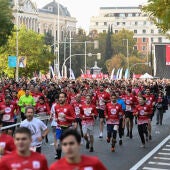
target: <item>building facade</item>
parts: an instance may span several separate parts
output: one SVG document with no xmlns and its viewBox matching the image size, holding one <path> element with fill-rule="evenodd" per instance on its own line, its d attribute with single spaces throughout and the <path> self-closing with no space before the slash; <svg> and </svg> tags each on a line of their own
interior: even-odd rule
<svg viewBox="0 0 170 170">
<path fill-rule="evenodd" d="M 30 0 L 11 0 L 12 8 L 13 6 L 14 23 L 17 24 L 17 15 L 18 17 L 18 26 L 25 25 L 27 29 L 30 29 L 41 34 L 49 33 L 57 39 L 58 19 L 58 3 L 54 0 L 46 5 L 42 8 L 38 9 L 35 3 L 34 3 Z M 64 37 L 68 31 L 71 31 L 73 35 L 76 31 L 76 25 L 77 21 L 76 18 L 72 17 L 67 9 L 67 8 L 60 4 L 59 5 L 59 20 L 60 36 L 60 40 L 63 40 Z"/>
<path fill-rule="evenodd" d="M 147 54 L 151 49 L 151 44 L 154 43 L 166 43 L 170 42 L 170 40 L 165 37 L 167 36 L 162 35 L 161 32 L 152 21 L 150 21 L 148 16 L 144 13 L 142 13 L 141 8 L 141 6 L 138 7 L 101 7 L 100 10 L 99 14 L 100 15 L 91 17 L 90 24 L 90 32 L 96 31 L 99 33 L 103 32 L 107 32 L 109 26 L 112 26 L 113 30 L 114 33 L 118 33 L 120 30 L 124 29 L 129 30 L 134 32 L 134 37 L 136 41 L 136 45 L 133 47 L 137 50 L 143 53 L 143 54 Z"/>
</svg>

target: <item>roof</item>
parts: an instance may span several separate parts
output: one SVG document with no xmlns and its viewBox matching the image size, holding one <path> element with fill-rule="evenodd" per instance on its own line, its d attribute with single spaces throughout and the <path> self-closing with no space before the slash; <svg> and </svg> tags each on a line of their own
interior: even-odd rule
<svg viewBox="0 0 170 170">
<path fill-rule="evenodd" d="M 139 5 L 138 7 L 100 7 L 100 9 L 140 9 Z"/>
<path fill-rule="evenodd" d="M 43 8 L 39 9 L 40 12 L 48 13 L 55 14 L 57 15 L 58 13 L 58 3 L 54 0 L 53 1 L 45 5 Z M 61 4 L 59 4 L 59 12 L 60 16 L 64 16 L 71 17 L 70 13 L 67 9 L 66 7 L 65 7 Z"/>
</svg>

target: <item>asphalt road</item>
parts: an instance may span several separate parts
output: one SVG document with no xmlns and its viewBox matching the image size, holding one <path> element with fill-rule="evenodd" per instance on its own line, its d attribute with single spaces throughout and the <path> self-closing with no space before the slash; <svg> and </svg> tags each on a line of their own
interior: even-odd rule
<svg viewBox="0 0 170 170">
<path fill-rule="evenodd" d="M 96 121 L 95 130 L 95 136 L 94 149 L 95 149 L 94 153 L 89 153 L 89 151 L 85 149 L 85 146 L 82 146 L 82 153 L 84 154 L 97 156 L 105 165 L 108 169 L 109 170 L 128 170 L 134 165 L 142 158 L 148 153 L 156 146 L 166 137 L 170 134 L 170 108 L 164 115 L 163 125 L 162 126 L 158 125 L 156 125 L 155 118 L 156 120 L 155 116 L 153 119 L 152 126 L 152 141 L 150 141 L 146 144 L 146 148 L 140 148 L 141 143 L 139 137 L 137 130 L 137 125 L 134 126 L 133 135 L 133 139 L 130 139 L 126 137 L 123 138 L 123 144 L 121 147 L 117 142 L 116 147 L 116 152 L 112 153 L 110 150 L 110 144 L 107 143 L 105 139 L 106 139 L 106 126 L 103 140 L 98 139 L 99 131 L 98 124 L 98 120 Z M 47 158 L 49 165 L 55 161 L 54 158 L 55 152 L 53 144 L 53 138 L 51 133 L 50 132 L 49 139 L 49 143 L 43 145 L 43 154 L 45 154 Z"/>
</svg>

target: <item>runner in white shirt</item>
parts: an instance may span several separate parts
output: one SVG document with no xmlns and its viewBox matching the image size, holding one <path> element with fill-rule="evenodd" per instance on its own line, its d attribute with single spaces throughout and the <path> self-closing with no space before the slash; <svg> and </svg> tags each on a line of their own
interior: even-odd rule
<svg viewBox="0 0 170 170">
<path fill-rule="evenodd" d="M 41 149 L 42 141 L 46 135 L 47 135 L 49 131 L 46 125 L 40 120 L 36 118 L 34 118 L 34 107 L 30 106 L 28 107 L 26 107 L 25 112 L 26 118 L 23 122 L 22 121 L 20 126 L 22 127 L 26 127 L 30 130 L 32 134 L 32 138 L 31 149 L 37 152 L 40 152 L 41 154 Z"/>
</svg>

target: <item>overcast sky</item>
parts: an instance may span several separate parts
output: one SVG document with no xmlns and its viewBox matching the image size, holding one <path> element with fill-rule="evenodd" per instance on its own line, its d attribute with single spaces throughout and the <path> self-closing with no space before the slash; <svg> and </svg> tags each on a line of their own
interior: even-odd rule
<svg viewBox="0 0 170 170">
<path fill-rule="evenodd" d="M 76 17 L 77 21 L 78 21 L 77 26 L 80 27 L 84 28 L 87 32 L 88 30 L 90 21 L 90 17 L 98 15 L 99 8 L 102 7 L 107 7 L 126 6 L 137 6 L 142 5 L 148 1 L 146 0 L 58 0 L 62 5 L 66 6 L 71 14 L 71 16 Z M 52 0 L 32 0 L 33 2 L 37 2 L 36 3 L 39 8 L 48 3 L 49 2 L 54 1 Z M 57 3 L 57 0 L 56 1 Z"/>
</svg>

